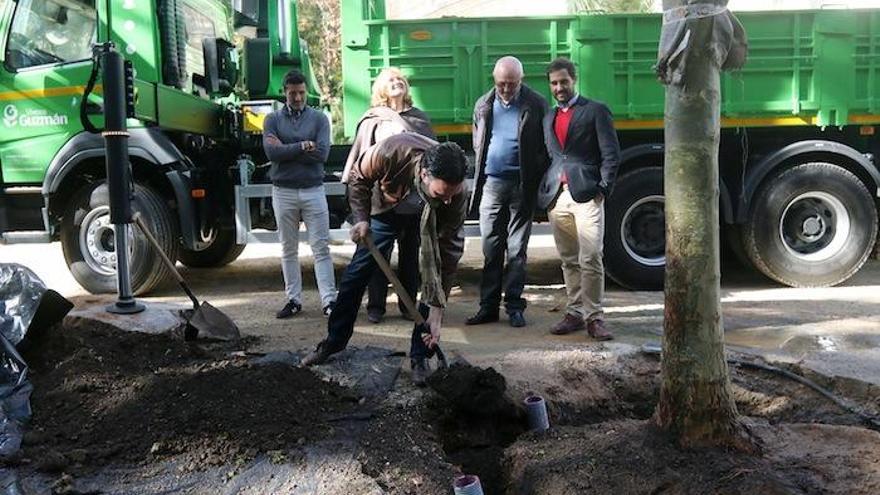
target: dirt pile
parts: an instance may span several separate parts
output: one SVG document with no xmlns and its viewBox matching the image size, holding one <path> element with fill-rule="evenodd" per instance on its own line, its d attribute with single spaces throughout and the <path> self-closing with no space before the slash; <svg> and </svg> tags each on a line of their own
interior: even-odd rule
<svg viewBox="0 0 880 495">
<path fill-rule="evenodd" d="M 570 495 L 586 493 L 605 494 L 686 494 L 699 493 L 725 495 L 758 493 L 771 495 L 838 493 L 869 495 L 880 492 L 880 434 L 860 428 L 822 425 L 780 425 L 756 424 L 750 429 L 759 440 L 765 454 L 755 456 L 714 449 L 683 450 L 675 447 L 673 441 L 647 421 L 624 420 L 579 427 L 558 427 L 544 434 L 528 434 L 508 450 L 506 459 L 510 482 L 507 493 Z"/>
<path fill-rule="evenodd" d="M 770 372 L 731 366 L 734 399 L 763 451 L 763 455 L 750 455 L 713 449 L 681 450 L 649 420 L 659 395 L 659 360 L 637 354 L 584 360 L 566 356 L 548 369 L 558 377 L 540 376 L 537 384 L 552 398 L 557 397 L 561 402 L 551 405 L 551 430 L 541 434 L 527 433 L 507 449 L 501 464 L 506 468 L 506 492 L 562 495 L 586 493 L 679 494 L 699 493 L 726 494 L 764 493 L 771 494 L 832 493 L 874 494 L 880 489 L 880 434 L 865 428 L 862 419 L 795 381 Z M 811 378 L 829 391 L 863 408 L 864 413 L 875 414 L 880 404 L 880 389 L 848 380 L 822 377 L 790 364 L 785 369 Z M 523 379 L 518 386 L 536 386 Z"/>
<path fill-rule="evenodd" d="M 220 474 L 206 493 L 219 493 L 226 482 L 257 488 L 272 480 L 278 487 L 252 493 L 287 493 L 295 487 L 348 476 L 369 489 L 321 490 L 317 484 L 314 493 L 447 494 L 456 472 L 480 475 L 486 493 L 534 494 L 699 493 L 880 493 L 880 434 L 860 427 L 861 418 L 794 382 L 774 374 L 734 366 L 731 371 L 737 405 L 764 450 L 759 457 L 716 450 L 681 450 L 649 421 L 659 393 L 659 362 L 655 357 L 611 347 L 526 350 L 503 357 L 495 369 L 456 365 L 431 376 L 428 389 L 415 389 L 405 377 L 395 382 L 402 358 L 384 349 L 350 349 L 317 370 L 348 386 L 322 380 L 310 370 L 293 367 L 292 351 L 253 360 L 240 350 L 255 343 L 190 345 L 175 337 L 128 333 L 100 327 L 68 329 L 56 327 L 23 355 L 32 368 L 34 414 L 18 463 L 50 479 L 62 471 L 84 487 L 102 487 L 101 474 L 114 470 L 157 478 L 176 473 L 137 493 L 163 493 L 187 476 L 191 479 L 213 471 Z M 810 375 L 820 385 L 875 414 L 880 406 L 880 389 L 852 381 Z M 548 400 L 552 428 L 546 433 L 526 433 L 521 400 L 533 392 Z"/>
<path fill-rule="evenodd" d="M 431 408 L 419 393 L 404 385 L 387 400 L 377 416 L 369 424 L 361 442 L 362 451 L 359 457 L 363 472 L 374 479 L 386 493 L 397 495 L 447 495 L 450 491 L 450 484 L 459 469 L 448 461 L 441 447 L 442 431 L 429 419 L 432 413 Z"/>
<path fill-rule="evenodd" d="M 25 437 L 21 459 L 47 472 L 65 471 L 74 473 L 87 471 L 112 463 L 145 463 L 176 456 L 183 471 L 229 463 L 246 462 L 260 452 L 282 452 L 332 435 L 337 421 L 356 411 L 359 398 L 344 388 L 321 380 L 310 371 L 283 364 L 253 365 L 241 357 L 230 357 L 235 348 L 229 344 L 192 345 L 170 336 L 127 333 L 107 328 L 55 328 L 24 354 L 32 370 L 31 378 L 35 387 L 32 399 L 34 413 L 29 431 Z"/>
<path fill-rule="evenodd" d="M 462 363 L 439 370 L 428 378 L 428 384 L 435 394 L 429 404 L 426 417 L 432 423 L 437 425 L 440 441 L 448 461 L 458 466 L 465 474 L 479 474 L 485 493 L 500 493 L 504 485 L 504 469 L 502 465 L 504 449 L 515 441 L 527 428 L 523 410 L 509 395 L 505 378 L 493 368 L 481 368 Z"/>
<path fill-rule="evenodd" d="M 505 378 L 493 368 L 481 368 L 462 363 L 458 363 L 446 368 L 441 368 L 427 378 L 427 384 L 451 407 L 461 414 L 485 417 L 507 417 L 515 419 L 521 417 L 521 412 L 507 394 L 507 386 Z"/>
</svg>

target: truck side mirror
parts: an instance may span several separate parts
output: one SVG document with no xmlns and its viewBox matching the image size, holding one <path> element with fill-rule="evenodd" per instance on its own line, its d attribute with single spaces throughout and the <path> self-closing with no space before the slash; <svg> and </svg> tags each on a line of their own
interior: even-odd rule
<svg viewBox="0 0 880 495">
<path fill-rule="evenodd" d="M 244 50 L 244 78 L 247 91 L 250 99 L 262 98 L 268 94 L 270 87 L 270 78 L 272 66 L 270 44 L 270 40 L 267 38 L 246 39 Z"/>
<path fill-rule="evenodd" d="M 228 96 L 233 90 L 233 84 L 235 77 L 235 69 L 232 54 L 234 47 L 231 43 L 221 38 L 203 38 L 202 43 L 204 62 L 204 89 L 208 94 L 212 95 Z"/>
</svg>

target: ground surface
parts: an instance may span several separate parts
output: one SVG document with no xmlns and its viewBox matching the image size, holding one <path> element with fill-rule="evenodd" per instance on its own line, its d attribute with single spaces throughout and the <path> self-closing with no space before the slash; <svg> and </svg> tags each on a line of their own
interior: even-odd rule
<svg viewBox="0 0 880 495">
<path fill-rule="evenodd" d="M 771 359 L 804 363 L 827 374 L 880 382 L 880 261 L 873 260 L 841 288 L 796 289 L 779 286 L 751 270 L 726 262 L 722 284 L 722 302 L 727 343 L 730 348 L 759 353 Z M 304 314 L 292 320 L 276 320 L 273 315 L 284 303 L 278 245 L 249 245 L 239 260 L 222 269 L 181 269 L 196 294 L 231 315 L 246 335 L 261 336 L 260 350 L 300 350 L 314 345 L 326 334 L 326 320 L 321 316 L 307 244 L 300 247 L 303 262 Z M 510 350 L 551 348 L 561 345 L 588 343 L 583 334 L 560 337 L 548 335 L 547 330 L 561 318 L 561 313 L 551 311 L 565 300 L 558 258 L 550 236 L 534 236 L 530 244 L 526 298 L 529 304 L 526 314 L 529 326 L 514 331 L 505 322 L 477 327 L 464 327 L 464 319 L 476 311 L 482 258 L 478 239 L 468 239 L 460 271 L 460 287 L 453 292 L 442 338 L 448 348 L 463 352 L 476 364 L 490 365 Z M 609 284 L 606 292 L 606 316 L 609 327 L 621 341 L 637 344 L 658 340 L 662 328 L 663 292 L 631 292 Z M 88 297 L 67 272 L 59 244 L 0 246 L 0 262 L 19 262 L 31 268 L 49 285 L 83 305 L 113 299 Z M 408 350 L 410 326 L 400 317 L 389 290 L 388 317 L 381 325 L 371 325 L 361 313 L 352 342 L 357 345 L 379 345 L 402 351 Z M 174 284 L 150 296 L 146 301 L 186 304 L 186 299 Z M 352 244 L 330 246 L 338 276 L 354 252 Z"/>
<path fill-rule="evenodd" d="M 537 241 L 530 250 L 528 328 L 513 330 L 505 323 L 465 328 L 462 321 L 475 310 L 480 266 L 479 247 L 469 243 L 443 333 L 444 348 L 479 367 L 433 383 L 430 390 L 412 388 L 402 352 L 407 350 L 411 325 L 400 318 L 392 295 L 387 320 L 375 326 L 360 317 L 352 343 L 356 348 L 312 372 L 292 365 L 326 333 L 326 320 L 319 314 L 311 264 L 304 262 L 305 314 L 283 322 L 272 317 L 283 301 L 276 245 L 249 247 L 242 259 L 220 270 L 182 269 L 197 294 L 234 317 L 246 338 L 240 345 L 186 345 L 176 336 L 120 333 L 100 326 L 59 328 L 25 354 L 32 368 L 34 420 L 20 456 L 0 470 L 0 479 L 17 474 L 28 495 L 56 493 L 355 494 L 448 494 L 455 472 L 479 473 L 487 493 L 878 493 L 879 439 L 861 420 L 801 385 L 770 373 L 733 367 L 736 403 L 764 448 L 760 457 L 721 452 L 678 451 L 647 422 L 657 401 L 659 363 L 654 356 L 637 353 L 640 345 L 659 341 L 662 325 L 662 292 L 628 292 L 608 284 L 606 317 L 618 340 L 600 345 L 582 334 L 554 337 L 545 330 L 562 316 L 556 309 L 563 299 L 558 263 L 549 244 Z M 728 269 L 722 288 L 727 344 L 742 359 L 767 358 L 815 381 L 874 415 L 880 408 L 880 352 L 880 263 L 873 261 L 844 287 L 804 290 L 779 287 L 748 271 Z M 0 262 L 22 262 L 82 307 L 110 302 L 112 298 L 86 295 L 70 280 L 57 245 L 0 247 Z M 531 392 L 546 397 L 553 427 L 545 434 L 525 433 L 518 405 Z M 173 287 L 148 298 L 147 302 L 186 303 Z M 350 244 L 332 247 L 338 272 L 352 254 Z"/>
<path fill-rule="evenodd" d="M 722 451 L 681 451 L 648 422 L 659 391 L 658 357 L 625 344 L 509 352 L 496 368 L 473 367 L 457 357 L 452 367 L 433 374 L 429 389 L 415 389 L 399 373 L 403 360 L 399 354 L 378 348 L 354 349 L 312 371 L 296 367 L 296 353 L 255 354 L 256 338 L 236 344 L 185 343 L 176 335 L 147 335 L 110 329 L 57 326 L 24 355 L 32 364 L 34 418 L 19 458 L 7 461 L 3 474 L 17 473 L 27 493 L 339 493 L 446 494 L 457 472 L 477 473 L 487 493 L 575 494 L 584 493 L 875 493 L 880 487 L 880 434 L 865 428 L 863 420 L 799 384 L 772 373 L 733 367 L 734 396 L 764 452 L 759 457 Z M 880 409 L 880 387 L 849 379 L 831 379 L 794 366 L 786 366 L 875 415 Z M 548 400 L 552 429 L 544 433 L 527 433 L 520 405 L 524 397 L 537 392 Z M 750 363 L 754 357 L 737 355 Z"/>
<path fill-rule="evenodd" d="M 308 370 L 281 363 L 258 365 L 229 355 L 235 348 L 192 345 L 166 335 L 151 336 L 97 328 L 58 328 L 24 356 L 32 368 L 34 416 L 32 429 L 26 437 L 23 457 L 34 461 L 42 471 L 88 472 L 112 462 L 152 462 L 183 453 L 184 470 L 252 461 L 258 451 L 269 452 L 324 439 L 333 434 L 332 418 L 349 416 L 357 409 L 359 398 L 352 390 L 324 381 Z"/>
<path fill-rule="evenodd" d="M 669 494 L 709 493 L 714 494 L 876 494 L 880 489 L 880 446 L 880 434 L 857 428 L 820 425 L 753 424 L 750 431 L 765 451 L 763 457 L 716 450 L 682 451 L 672 446 L 668 438 L 647 421 L 623 420 L 577 428 L 563 427 L 544 435 L 525 438 L 509 450 L 509 461 L 514 481 L 508 493 L 539 493 L 569 495 L 586 493 Z"/>
</svg>

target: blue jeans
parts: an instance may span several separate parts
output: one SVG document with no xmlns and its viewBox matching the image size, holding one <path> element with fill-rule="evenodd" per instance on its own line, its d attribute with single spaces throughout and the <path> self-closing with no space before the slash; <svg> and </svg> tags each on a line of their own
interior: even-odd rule
<svg viewBox="0 0 880 495">
<path fill-rule="evenodd" d="M 519 178 L 506 179 L 488 176 L 485 184 L 479 208 L 480 216 L 480 227 L 484 260 L 480 291 L 481 307 L 490 311 L 497 311 L 501 302 L 503 288 L 505 305 L 508 313 L 526 310 L 526 301 L 522 296 L 526 278 L 527 248 L 530 236 L 534 208 L 524 198 Z"/>
<path fill-rule="evenodd" d="M 336 353 L 344 349 L 352 336 L 356 319 L 366 289 L 373 275 L 379 268 L 366 246 L 359 245 L 350 263 L 343 274 L 339 284 L 336 304 L 328 320 L 328 336 L 323 345 L 332 353 Z M 412 215 L 399 215 L 392 211 L 371 217 L 370 224 L 371 236 L 378 249 L 387 259 L 395 241 L 412 219 Z M 426 356 L 428 351 L 421 339 L 421 325 L 414 325 L 410 354 L 412 358 L 421 358 Z M 427 307 L 422 307 L 421 311 L 426 315 Z"/>
<path fill-rule="evenodd" d="M 398 253 L 398 266 L 396 272 L 398 277 L 412 299 L 416 300 L 419 282 L 419 255 L 420 233 L 420 215 L 407 215 L 410 219 L 404 222 L 403 228 L 399 232 L 397 239 Z M 381 270 L 375 270 L 368 287 L 368 298 L 367 309 L 383 315 L 386 313 L 386 301 L 389 281 Z M 399 299 L 398 306 L 402 314 L 406 312 L 403 302 Z M 391 255 L 391 248 L 387 254 Z"/>
</svg>

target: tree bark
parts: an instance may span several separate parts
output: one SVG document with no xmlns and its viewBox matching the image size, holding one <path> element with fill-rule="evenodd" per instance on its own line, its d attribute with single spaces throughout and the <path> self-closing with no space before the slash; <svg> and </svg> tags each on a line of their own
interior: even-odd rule
<svg viewBox="0 0 880 495">
<path fill-rule="evenodd" d="M 739 22 L 724 8 L 726 0 L 711 8 L 702 3 L 702 10 L 681 0 L 664 0 L 665 19 L 657 69 L 661 81 L 667 84 L 665 106 L 665 160 L 664 173 L 666 229 L 666 272 L 661 394 L 655 417 L 660 427 L 672 433 L 683 446 L 727 446 L 752 449 L 740 420 L 732 395 L 728 368 L 724 353 L 722 316 L 720 307 L 719 200 L 720 75 L 722 66 L 737 66 L 727 57 L 744 55 L 744 35 L 738 45 L 734 36 Z"/>
</svg>

